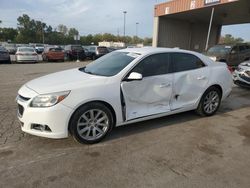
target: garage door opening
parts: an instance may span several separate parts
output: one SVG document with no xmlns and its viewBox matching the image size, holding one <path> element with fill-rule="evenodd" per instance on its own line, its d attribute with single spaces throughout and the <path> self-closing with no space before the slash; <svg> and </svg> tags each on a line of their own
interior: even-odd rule
<svg viewBox="0 0 250 188">
<path fill-rule="evenodd" d="M 250 0 L 174 0 L 164 3 L 155 6 L 154 29 L 153 46 L 162 47 L 175 47 L 202 52 L 211 46 L 218 44 L 222 31 L 224 25 L 226 29 L 229 25 L 250 23 Z"/>
</svg>

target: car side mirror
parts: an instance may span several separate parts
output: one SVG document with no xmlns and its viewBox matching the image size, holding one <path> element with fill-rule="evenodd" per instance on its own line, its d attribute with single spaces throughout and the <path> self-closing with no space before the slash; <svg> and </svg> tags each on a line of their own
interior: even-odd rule
<svg viewBox="0 0 250 188">
<path fill-rule="evenodd" d="M 142 80 L 143 77 L 142 74 L 135 72 L 131 72 L 133 73 L 129 73 L 131 74 L 127 77 L 126 81 L 140 80 Z"/>
</svg>

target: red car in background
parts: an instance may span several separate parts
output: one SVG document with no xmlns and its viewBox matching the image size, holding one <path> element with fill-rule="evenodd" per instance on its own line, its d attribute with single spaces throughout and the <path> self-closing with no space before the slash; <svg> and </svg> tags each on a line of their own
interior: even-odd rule
<svg viewBox="0 0 250 188">
<path fill-rule="evenodd" d="M 43 50 L 45 51 L 42 53 L 43 60 L 46 61 L 64 61 L 64 50 L 62 48 L 58 47 L 47 47 Z"/>
</svg>

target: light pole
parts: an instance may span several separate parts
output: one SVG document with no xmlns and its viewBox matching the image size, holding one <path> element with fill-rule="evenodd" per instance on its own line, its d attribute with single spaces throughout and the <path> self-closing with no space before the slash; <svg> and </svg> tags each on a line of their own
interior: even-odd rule
<svg viewBox="0 0 250 188">
<path fill-rule="evenodd" d="M 136 26 L 136 37 L 138 37 L 138 29 L 139 23 L 137 21 Z"/>
<path fill-rule="evenodd" d="M 124 17 L 124 39 L 126 35 L 126 17 L 127 11 L 123 11 Z"/>
<path fill-rule="evenodd" d="M 44 45 L 44 31 L 43 24 L 43 20 L 44 19 L 40 18 L 41 22 L 41 27 L 42 37 L 42 41 Z"/>
</svg>

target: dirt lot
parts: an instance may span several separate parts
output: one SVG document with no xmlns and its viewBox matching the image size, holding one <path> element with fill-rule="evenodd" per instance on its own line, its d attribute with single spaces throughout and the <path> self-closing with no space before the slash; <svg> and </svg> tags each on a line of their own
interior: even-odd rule
<svg viewBox="0 0 250 188">
<path fill-rule="evenodd" d="M 54 63 L 52 64 L 20 65 L 0 65 L 0 168 L 0 187 L 116 187 L 137 187 L 183 187 L 187 188 L 202 187 L 221 188 L 227 187 L 248 188 L 250 183 L 250 90 L 234 87 L 231 97 L 224 102 L 218 114 L 208 118 L 202 118 L 191 112 L 184 113 L 167 117 L 117 128 L 103 142 L 96 145 L 80 145 L 71 138 L 60 140 L 52 140 L 28 135 L 21 132 L 19 123 L 16 117 L 16 110 L 15 97 L 20 86 L 29 80 L 49 73 L 74 67 L 81 66 L 85 63 Z"/>
</svg>

